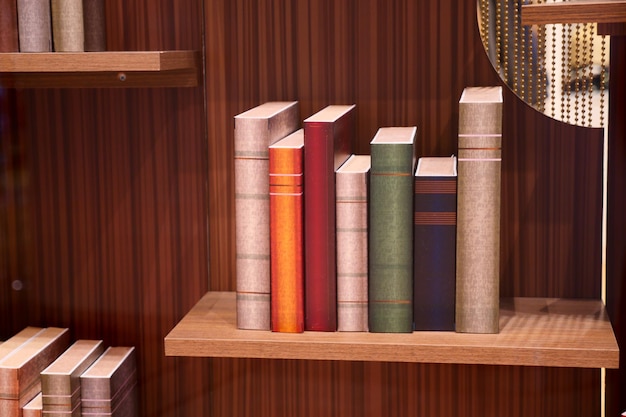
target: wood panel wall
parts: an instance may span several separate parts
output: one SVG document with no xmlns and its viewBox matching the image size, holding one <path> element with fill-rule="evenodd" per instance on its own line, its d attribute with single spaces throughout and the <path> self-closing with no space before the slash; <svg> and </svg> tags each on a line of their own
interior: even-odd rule
<svg viewBox="0 0 626 417">
<path fill-rule="evenodd" d="M 108 49 L 204 49 L 205 85 L 196 89 L 80 90 L 2 90 L 2 177 L 5 182 L 0 208 L 0 226 L 8 237 L 1 247 L 0 337 L 5 337 L 27 324 L 69 326 L 76 338 L 103 338 L 107 344 L 138 346 L 141 416 L 219 416 L 330 415 L 591 416 L 600 414 L 600 370 L 521 367 L 270 360 L 164 358 L 162 338 L 207 290 L 234 290 L 233 115 L 268 100 L 299 100 L 302 119 L 329 104 L 353 103 L 357 104 L 357 153 L 369 153 L 369 142 L 380 126 L 418 125 L 420 155 L 448 155 L 456 152 L 457 103 L 464 86 L 500 84 L 480 45 L 474 0 L 428 2 L 367 0 L 230 0 L 107 1 Z M 508 296 L 599 297 L 602 132 L 567 126 L 539 115 L 506 91 L 503 153 L 502 258 L 501 294 Z M 20 292 L 8 289 L 16 277 L 26 285 Z"/>
</svg>

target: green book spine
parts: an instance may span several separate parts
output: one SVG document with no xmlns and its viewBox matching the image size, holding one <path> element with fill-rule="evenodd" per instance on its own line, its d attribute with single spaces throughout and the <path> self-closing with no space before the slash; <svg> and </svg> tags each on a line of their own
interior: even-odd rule
<svg viewBox="0 0 626 417">
<path fill-rule="evenodd" d="M 368 310 L 369 328 L 370 332 L 399 333 L 410 333 L 413 329 L 413 190 L 414 183 L 413 176 L 416 161 L 414 144 L 417 131 L 417 127 L 390 127 L 379 129 L 371 144 L 370 205 L 369 264 L 369 306 Z"/>
</svg>

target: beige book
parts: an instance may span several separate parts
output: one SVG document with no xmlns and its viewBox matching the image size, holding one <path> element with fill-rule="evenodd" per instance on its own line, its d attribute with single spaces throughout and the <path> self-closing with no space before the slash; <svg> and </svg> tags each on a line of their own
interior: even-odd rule
<svg viewBox="0 0 626 417">
<path fill-rule="evenodd" d="M 51 0 L 52 31 L 53 35 L 53 45 L 54 51 L 61 52 L 84 52 L 84 32 L 83 9 L 83 0 Z"/>
<path fill-rule="evenodd" d="M 128 408 L 136 407 L 136 357 L 134 347 L 109 347 L 81 376 L 81 406 L 83 415 L 112 415 L 125 414 L 129 412 Z"/>
<path fill-rule="evenodd" d="M 41 372 L 41 379 L 43 399 L 43 407 L 44 411 L 60 411 L 71 412 L 80 402 L 80 375 L 101 356 L 104 351 L 104 346 L 102 340 L 78 340 L 71 346 L 49 366 Z"/>
<path fill-rule="evenodd" d="M 19 347 L 35 336 L 43 330 L 41 327 L 27 327 L 4 342 L 0 344 L 0 362 L 9 354 L 15 349 Z"/>
<path fill-rule="evenodd" d="M 0 362 L 0 416 L 5 417 L 20 416 L 21 408 L 37 395 L 41 390 L 40 372 L 56 359 L 69 345 L 70 337 L 68 329 L 51 327 L 43 330 L 3 358 Z"/>
<path fill-rule="evenodd" d="M 499 333 L 500 231 L 501 159 L 502 125 L 502 87 L 474 87 L 465 89 L 459 103 L 458 172 L 456 274 L 456 299 L 455 328 L 457 332 L 478 333 Z"/>
</svg>

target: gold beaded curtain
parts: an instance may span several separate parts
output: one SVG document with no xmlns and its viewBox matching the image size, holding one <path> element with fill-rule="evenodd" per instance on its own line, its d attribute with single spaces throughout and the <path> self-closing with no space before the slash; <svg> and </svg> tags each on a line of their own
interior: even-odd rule
<svg viewBox="0 0 626 417">
<path fill-rule="evenodd" d="M 486 51 L 493 65 L 507 85 L 523 100 L 542 112 L 556 119 L 572 124 L 583 126 L 604 127 L 606 123 L 606 107 L 608 103 L 608 37 L 597 35 L 596 24 L 557 24 L 525 26 L 521 25 L 521 8 L 522 4 L 554 2 L 563 0 L 478 0 L 478 17 L 481 36 Z"/>
</svg>

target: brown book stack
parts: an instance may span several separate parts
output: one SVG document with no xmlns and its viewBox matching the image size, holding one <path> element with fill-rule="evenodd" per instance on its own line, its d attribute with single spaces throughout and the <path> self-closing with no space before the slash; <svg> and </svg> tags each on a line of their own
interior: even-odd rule
<svg viewBox="0 0 626 417">
<path fill-rule="evenodd" d="M 131 347 L 109 347 L 80 377 L 81 389 L 82 415 L 94 417 L 124 417 L 137 415 L 137 404 L 136 381 L 137 383 L 135 349 Z"/>
<path fill-rule="evenodd" d="M 41 384 L 43 412 L 43 416 L 76 417 L 81 415 L 81 396 L 80 375 L 99 358 L 104 351 L 103 342 L 98 340 L 78 340 L 48 367 L 41 372 Z"/>
<path fill-rule="evenodd" d="M 64 351 L 69 344 L 69 330 L 51 327 L 41 330 L 2 358 L 0 362 L 0 417 L 16 417 L 21 415 L 21 409 L 41 391 L 40 373 Z"/>
</svg>

